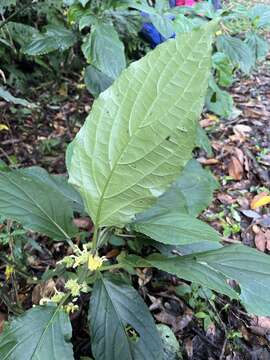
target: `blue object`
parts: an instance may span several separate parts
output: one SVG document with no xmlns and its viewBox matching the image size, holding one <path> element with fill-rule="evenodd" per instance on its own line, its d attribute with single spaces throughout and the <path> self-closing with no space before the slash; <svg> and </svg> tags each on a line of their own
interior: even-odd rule
<svg viewBox="0 0 270 360">
<path fill-rule="evenodd" d="M 214 6 L 215 10 L 223 9 L 222 8 L 221 0 L 212 0 L 213 8 Z"/>
<path fill-rule="evenodd" d="M 140 34 L 150 45 L 153 49 L 154 48 L 166 40 L 159 32 L 152 23 L 149 22 L 145 22 L 142 27 Z M 222 7 L 221 0 L 212 0 L 213 7 L 217 10 L 221 9 Z M 169 0 L 169 3 L 170 7 L 175 7 L 176 3 L 176 0 Z M 141 12 L 141 15 L 146 18 L 149 18 L 149 15 L 145 12 Z M 171 20 L 174 16 L 170 16 Z M 175 37 L 175 33 L 174 35 L 171 37 Z"/>
<path fill-rule="evenodd" d="M 153 48 L 155 47 L 166 40 L 158 31 L 154 26 L 153 24 L 149 23 L 144 23 L 142 28 L 140 32 L 141 36 L 147 41 L 149 42 L 151 47 Z"/>
</svg>

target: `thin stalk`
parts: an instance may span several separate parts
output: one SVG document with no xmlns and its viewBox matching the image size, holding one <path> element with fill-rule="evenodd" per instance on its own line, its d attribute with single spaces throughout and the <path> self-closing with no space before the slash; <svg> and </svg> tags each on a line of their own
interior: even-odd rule
<svg viewBox="0 0 270 360">
<path fill-rule="evenodd" d="M 98 230 L 99 230 L 97 226 L 95 226 L 94 231 L 92 242 L 92 246 L 91 251 L 92 254 L 95 254 L 97 250 L 98 234 Z"/>
<path fill-rule="evenodd" d="M 112 265 L 104 266 L 99 269 L 100 272 L 105 271 L 116 269 L 120 269 L 125 267 L 124 266 L 120 264 L 114 264 Z"/>
</svg>

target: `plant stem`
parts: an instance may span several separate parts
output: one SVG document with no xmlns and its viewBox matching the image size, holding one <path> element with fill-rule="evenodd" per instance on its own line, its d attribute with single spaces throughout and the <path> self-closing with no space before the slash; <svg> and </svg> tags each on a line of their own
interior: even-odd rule
<svg viewBox="0 0 270 360">
<path fill-rule="evenodd" d="M 94 254 L 96 253 L 97 249 L 98 232 L 98 227 L 96 226 L 95 225 L 94 232 L 92 240 L 92 244 L 91 253 Z"/>
<path fill-rule="evenodd" d="M 124 267 L 123 265 L 119 264 L 115 264 L 111 265 L 105 266 L 99 269 L 99 271 L 106 271 L 116 269 L 120 269 Z"/>
</svg>

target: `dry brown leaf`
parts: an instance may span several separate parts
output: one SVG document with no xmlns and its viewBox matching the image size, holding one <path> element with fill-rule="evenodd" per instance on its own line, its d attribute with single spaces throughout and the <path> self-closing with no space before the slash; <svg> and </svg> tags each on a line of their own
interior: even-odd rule
<svg viewBox="0 0 270 360">
<path fill-rule="evenodd" d="M 197 159 L 197 161 L 204 165 L 214 165 L 220 162 L 218 161 L 220 160 L 213 158 L 209 159 L 203 158 L 205 157 L 201 157 Z"/>
<path fill-rule="evenodd" d="M 255 244 L 257 249 L 263 252 L 270 249 L 270 230 L 265 231 L 260 230 L 256 235 L 255 238 Z"/>
<path fill-rule="evenodd" d="M 92 225 L 92 223 L 90 219 L 91 218 L 86 217 L 84 218 L 78 218 L 73 220 L 74 223 L 78 228 L 87 230 L 91 229 Z"/>
<path fill-rule="evenodd" d="M 37 284 L 34 288 L 32 294 L 32 300 L 33 304 L 38 305 L 41 299 L 44 298 L 48 298 L 52 297 L 55 293 L 55 289 L 56 285 L 55 282 L 51 279 L 41 284 Z"/>
<path fill-rule="evenodd" d="M 236 202 L 236 201 L 233 197 L 228 194 L 222 193 L 218 193 L 217 195 L 217 199 L 223 204 L 232 204 Z"/>
<path fill-rule="evenodd" d="M 244 170 L 243 171 L 243 166 L 242 164 L 236 156 L 232 156 L 231 159 L 231 160 L 228 165 L 228 171 L 230 176 L 235 180 L 241 180 L 243 176 Z"/>
</svg>

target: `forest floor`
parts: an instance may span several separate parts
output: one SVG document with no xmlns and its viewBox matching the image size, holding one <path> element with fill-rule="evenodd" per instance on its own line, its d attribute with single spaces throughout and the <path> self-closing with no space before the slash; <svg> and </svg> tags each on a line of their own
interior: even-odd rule
<svg viewBox="0 0 270 360">
<path fill-rule="evenodd" d="M 270 186 L 269 170 L 270 164 L 270 58 L 250 77 L 239 79 L 231 89 L 239 115 L 232 120 L 224 121 L 210 114 L 204 114 L 200 122 L 209 135 L 213 149 L 213 155 L 209 157 L 201 150 L 196 154 L 200 163 L 210 168 L 220 183 L 211 206 L 201 216 L 216 228 L 223 236 L 225 243 L 234 243 L 241 242 L 267 253 L 270 249 L 270 212 L 266 205 L 256 208 L 256 203 L 264 199 Z M 270 360 L 270 318 L 248 316 L 238 303 L 229 303 L 225 298 L 194 287 L 191 292 L 183 294 L 174 294 L 168 284 L 168 279 L 159 278 L 157 273 L 141 270 L 137 286 L 146 300 L 157 322 L 169 325 L 173 330 L 181 345 L 184 359 L 199 360 L 214 359 L 238 360 L 247 359 Z M 83 90 L 79 90 L 72 81 L 61 84 L 35 90 L 32 101 L 38 100 L 40 106 L 35 111 L 14 107 L 0 101 L 1 123 L 7 126 L 9 130 L 0 132 L 0 159 L 16 168 L 36 165 L 44 167 L 51 173 L 66 173 L 64 154 L 67 145 L 78 131 L 91 107 L 92 98 Z M 26 308 L 39 301 L 41 289 L 18 282 L 12 277 L 10 283 L 1 289 L 0 312 L 0 329 L 8 311 L 19 312 L 21 303 Z M 67 251 L 62 243 L 47 244 L 47 240 L 42 238 L 37 240 L 44 251 L 28 255 L 29 271 L 43 272 Z M 76 355 L 89 355 L 89 339 L 82 320 L 85 310 L 83 307 L 79 313 L 72 316 L 75 332 L 78 331 L 74 342 Z M 5 267 L 0 267 L 0 280 L 5 280 Z M 177 279 L 169 277 L 171 284 L 180 283 Z M 4 226 L 0 221 L 0 235 Z M 160 285 L 165 280 L 166 286 Z"/>
</svg>

